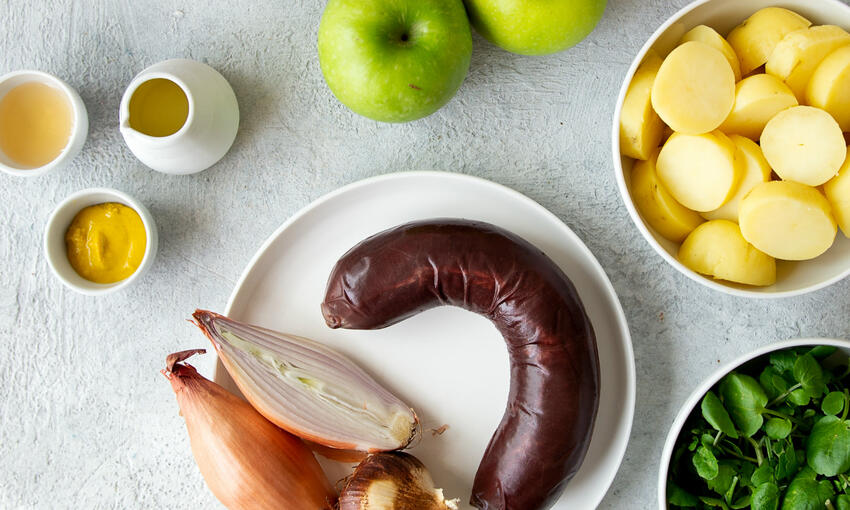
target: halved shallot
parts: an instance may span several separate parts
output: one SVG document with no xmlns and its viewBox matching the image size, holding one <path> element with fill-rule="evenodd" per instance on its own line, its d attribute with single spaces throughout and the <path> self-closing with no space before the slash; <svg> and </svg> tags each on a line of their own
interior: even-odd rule
<svg viewBox="0 0 850 510">
<path fill-rule="evenodd" d="M 211 341 L 226 369 L 250 403 L 265 417 L 282 428 L 308 441 L 335 449 L 374 452 L 395 450 L 406 447 L 418 434 L 419 422 L 412 409 L 382 386 L 349 359 L 320 343 L 307 339 L 239 322 L 209 311 L 197 310 L 193 315 L 198 325 Z"/>
<path fill-rule="evenodd" d="M 170 381 L 188 429 L 192 451 L 201 473 L 212 493 L 230 510 L 331 510 L 336 502 L 336 495 L 313 454 L 300 439 L 277 427 L 254 410 L 248 403 L 203 377 L 192 366 L 181 362 L 189 357 L 205 350 L 190 350 L 172 354 L 167 357 L 167 367 L 162 372 Z"/>
</svg>

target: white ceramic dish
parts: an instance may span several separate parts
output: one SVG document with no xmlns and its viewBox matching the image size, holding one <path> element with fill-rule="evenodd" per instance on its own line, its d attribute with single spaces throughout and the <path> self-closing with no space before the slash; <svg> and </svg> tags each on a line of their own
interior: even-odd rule
<svg viewBox="0 0 850 510">
<path fill-rule="evenodd" d="M 158 232 L 153 217 L 144 205 L 129 195 L 113 189 L 103 188 L 91 188 L 79 191 L 71 195 L 56 206 L 47 223 L 44 236 L 44 248 L 45 256 L 51 269 L 58 279 L 69 288 L 86 295 L 98 295 L 110 293 L 126 287 L 137 281 L 152 266 L 158 247 Z M 147 239 L 145 253 L 139 268 L 131 275 L 125 279 L 111 284 L 99 284 L 82 278 L 69 263 L 66 252 L 65 234 L 73 219 L 79 211 L 86 207 L 107 202 L 115 202 L 123 204 L 135 210 L 139 215 L 144 225 Z"/>
<path fill-rule="evenodd" d="M 662 453 L 657 485 L 659 509 L 667 510 L 666 494 L 667 478 L 671 459 L 676 441 L 687 419 L 701 401 L 704 395 L 728 373 L 753 359 L 777 350 L 804 346 L 827 345 L 837 347 L 850 357 L 850 340 L 815 338 L 803 339 L 788 340 L 767 345 L 744 355 L 722 366 L 709 377 L 701 382 L 684 403 L 674 420 L 668 433 Z"/>
<path fill-rule="evenodd" d="M 55 159 L 45 165 L 35 168 L 21 166 L 0 151 L 0 170 L 11 175 L 26 177 L 33 177 L 45 174 L 51 171 L 62 167 L 75 157 L 81 150 L 87 137 L 88 129 L 88 117 L 85 105 L 77 92 L 62 80 L 52 75 L 40 71 L 22 70 L 9 73 L 0 77 L 0 98 L 14 88 L 22 84 L 32 82 L 42 83 L 60 91 L 65 95 L 72 109 L 73 123 L 67 145 Z"/>
<path fill-rule="evenodd" d="M 507 399 L 509 377 L 507 353 L 501 336 L 485 318 L 456 308 L 442 306 L 380 331 L 330 330 L 325 324 L 319 308 L 331 269 L 341 255 L 364 238 L 379 231 L 412 220 L 439 217 L 457 217 L 487 221 L 517 233 L 546 252 L 575 283 L 597 334 L 602 379 L 600 408 L 588 456 L 555 509 L 594 508 L 602 499 L 619 468 L 629 436 L 635 403 L 635 376 L 633 352 L 627 324 L 616 294 L 600 265 L 579 238 L 553 214 L 520 193 L 489 181 L 457 174 L 421 172 L 386 175 L 352 184 L 315 201 L 285 222 L 262 246 L 244 272 L 231 297 L 225 313 L 234 318 L 317 339 L 343 351 L 417 410 L 426 432 L 412 452 L 424 462 L 448 497 L 460 497 L 465 509 L 476 469 L 486 446 L 501 419 Z M 217 382 L 235 391 L 232 380 L 219 363 L 215 376 Z M 345 476 L 344 466 L 324 462 L 330 479 Z M 434 437 L 428 430 L 446 424 L 450 427 L 443 435 Z"/>
<path fill-rule="evenodd" d="M 612 128 L 612 143 L 615 175 L 622 198 L 633 221 L 643 236 L 659 255 L 679 271 L 696 282 L 725 293 L 744 297 L 767 298 L 794 296 L 817 290 L 840 280 L 850 274 L 850 240 L 839 231 L 834 244 L 825 254 L 813 260 L 797 263 L 777 261 L 778 279 L 776 284 L 763 288 L 739 285 L 707 278 L 685 267 L 676 258 L 679 245 L 665 239 L 645 223 L 631 199 L 629 189 L 632 161 L 628 158 L 621 156 L 619 141 L 619 121 L 626 92 L 637 68 L 650 48 L 665 56 L 672 50 L 685 32 L 700 24 L 708 25 L 724 35 L 759 9 L 770 6 L 784 7 L 798 12 L 816 24 L 835 24 L 850 30 L 850 6 L 838 0 L 699 0 L 682 9 L 663 24 L 649 39 L 635 58 L 627 73 L 617 101 Z"/>
</svg>

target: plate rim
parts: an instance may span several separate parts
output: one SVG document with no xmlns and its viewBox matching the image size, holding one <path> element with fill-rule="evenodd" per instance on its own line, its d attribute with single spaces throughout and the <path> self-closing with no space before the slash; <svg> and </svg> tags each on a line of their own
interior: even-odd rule
<svg viewBox="0 0 850 510">
<path fill-rule="evenodd" d="M 567 224 L 551 211 L 533 199 L 518 191 L 502 184 L 478 176 L 442 171 L 402 171 L 373 176 L 355 181 L 335 189 L 319 197 L 305 205 L 289 217 L 264 240 L 246 265 L 235 284 L 227 301 L 224 314 L 229 316 L 235 301 L 247 279 L 262 257 L 279 236 L 293 224 L 316 209 L 340 196 L 386 181 L 426 178 L 454 181 L 465 181 L 480 186 L 490 187 L 497 191 L 504 193 L 533 208 L 538 210 L 551 220 L 570 238 L 575 241 L 580 249 L 589 260 L 596 273 L 594 280 L 600 282 L 616 313 L 616 324 L 623 333 L 623 354 L 625 355 L 627 392 L 623 403 L 626 410 L 624 433 L 625 439 L 620 447 L 614 453 L 617 467 L 594 503 L 594 507 L 598 506 L 607 494 L 621 468 L 627 450 L 631 440 L 635 412 L 637 383 L 634 348 L 628 322 L 618 295 L 602 265 L 584 242 Z M 216 354 L 216 367 L 214 371 L 214 379 L 218 380 L 219 362 Z"/>
</svg>

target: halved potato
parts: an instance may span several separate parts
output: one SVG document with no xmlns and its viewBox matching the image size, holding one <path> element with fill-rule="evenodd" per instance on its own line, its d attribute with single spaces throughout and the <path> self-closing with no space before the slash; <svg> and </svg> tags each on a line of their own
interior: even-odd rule
<svg viewBox="0 0 850 510">
<path fill-rule="evenodd" d="M 814 72 L 821 62 L 831 53 L 837 49 L 850 44 L 850 34 L 838 26 L 824 25 L 797 30 L 786 35 L 777 45 L 766 64 L 766 72 L 784 81 L 795 94 L 799 100 L 804 100 L 807 86 Z"/>
<path fill-rule="evenodd" d="M 822 254 L 833 244 L 837 231 L 836 224 L 829 201 L 815 188 L 791 181 L 771 181 L 756 186 L 741 202 L 739 221 L 742 234 L 747 241 L 760 250 L 778 259 L 791 260 L 806 260 L 814 258 Z"/>
<path fill-rule="evenodd" d="M 676 132 L 694 135 L 708 133 L 720 126 L 733 108 L 735 96 L 735 77 L 731 67 L 721 52 L 706 44 L 694 40 L 683 44 L 672 51 L 663 62 L 656 76 L 651 93 L 651 104 L 662 120 Z"/>
<path fill-rule="evenodd" d="M 809 27 L 811 22 L 793 11 L 778 7 L 770 7 L 759 10 L 728 34 L 727 39 L 740 60 L 742 74 L 746 75 L 767 62 L 776 46 L 787 34 L 796 30 Z"/>
<path fill-rule="evenodd" d="M 712 28 L 705 25 L 698 25 L 684 35 L 680 41 L 680 44 L 691 41 L 697 41 L 708 45 L 716 49 L 722 53 L 729 63 L 733 71 L 737 83 L 741 78 L 741 67 L 739 59 L 731 45 L 718 33 Z"/>
<path fill-rule="evenodd" d="M 648 224 L 662 236 L 671 241 L 678 243 L 682 242 L 692 230 L 705 220 L 697 213 L 688 209 L 677 202 L 657 179 L 656 164 L 659 150 L 657 148 L 648 161 L 636 161 L 631 174 L 631 196 L 637 208 Z"/>
<path fill-rule="evenodd" d="M 813 73 L 806 92 L 806 99 L 809 105 L 823 109 L 833 116 L 845 132 L 850 132 L 850 46 L 844 46 L 829 54 L 820 64 Z"/>
<path fill-rule="evenodd" d="M 640 160 L 647 160 L 655 149 L 659 146 L 665 125 L 652 107 L 651 100 L 651 92 L 654 80 L 663 61 L 654 51 L 650 51 L 644 61 L 637 69 L 624 99 L 620 121 L 620 145 L 622 154 Z"/>
<path fill-rule="evenodd" d="M 761 147 L 767 160 L 779 177 L 811 186 L 818 186 L 826 182 L 837 174 L 847 155 L 847 149 L 841 129 L 835 120 L 826 112 L 817 108 L 806 106 L 797 106 L 782 111 L 769 121 L 761 135 Z"/>
<path fill-rule="evenodd" d="M 731 135 L 730 139 L 734 142 L 737 148 L 736 158 L 743 162 L 743 170 L 741 178 L 734 195 L 722 206 L 716 210 L 702 213 L 703 217 L 709 220 L 723 219 L 737 222 L 741 199 L 757 185 L 770 180 L 771 174 L 771 169 L 758 144 L 751 140 L 739 135 Z"/>
<path fill-rule="evenodd" d="M 679 133 L 674 133 L 662 148 L 658 156 L 657 169 L 659 179 L 671 194 L 675 200 L 691 210 L 702 212 L 711 211 L 720 207 L 732 196 L 739 181 L 743 168 L 742 162 L 737 162 L 735 157 L 736 149 L 735 143 L 718 131 L 700 135 L 686 135 Z"/>
<path fill-rule="evenodd" d="M 681 263 L 696 272 L 719 279 L 745 284 L 761 286 L 772 285 L 776 280 L 776 266 L 774 258 L 758 250 L 745 240 L 738 225 L 733 222 L 725 220 L 713 220 L 700 225 L 688 236 L 679 249 L 678 258 Z"/>
<path fill-rule="evenodd" d="M 718 129 L 728 135 L 737 134 L 745 136 L 755 141 L 759 140 L 765 125 L 778 113 L 788 108 L 798 105 L 797 98 L 787 85 L 777 78 L 766 74 L 758 74 L 746 78 L 737 83 L 735 103 L 732 112 Z"/>
<path fill-rule="evenodd" d="M 826 183 L 823 187 L 824 192 L 832 208 L 833 213 L 846 238 L 850 238 L 850 155 L 848 157 L 841 169 L 838 175 Z M 850 147 L 848 147 L 848 153 L 850 154 Z"/>
</svg>

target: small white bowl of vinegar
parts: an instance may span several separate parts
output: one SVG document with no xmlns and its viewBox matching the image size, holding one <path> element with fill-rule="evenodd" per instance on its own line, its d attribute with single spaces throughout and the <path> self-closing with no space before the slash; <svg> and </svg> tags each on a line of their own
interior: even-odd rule
<svg viewBox="0 0 850 510">
<path fill-rule="evenodd" d="M 78 93 L 61 79 L 40 71 L 24 70 L 13 72 L 0 76 L 0 170 L 8 174 L 26 177 L 38 176 L 63 166 L 78 154 L 85 142 L 88 131 L 88 120 L 86 108 Z"/>
</svg>

